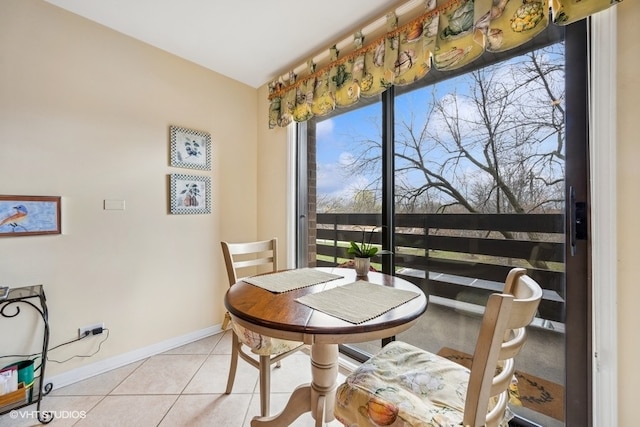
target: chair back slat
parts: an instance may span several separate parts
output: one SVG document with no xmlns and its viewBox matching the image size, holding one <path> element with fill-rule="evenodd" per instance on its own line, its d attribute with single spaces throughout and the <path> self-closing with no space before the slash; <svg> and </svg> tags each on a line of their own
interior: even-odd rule
<svg viewBox="0 0 640 427">
<path fill-rule="evenodd" d="M 507 406 L 509 400 L 508 391 L 505 391 L 499 395 L 497 401 L 496 406 L 489 411 L 486 416 L 486 420 L 484 424 L 480 424 L 483 426 L 496 426 L 500 424 L 500 422 L 503 417 L 506 410 Z"/>
<path fill-rule="evenodd" d="M 499 356 L 499 360 L 504 360 L 515 357 L 520 351 L 526 340 L 527 336 L 526 328 L 522 327 L 514 331 L 514 336 L 509 340 L 505 341 L 501 347 L 500 355 Z"/>
<path fill-rule="evenodd" d="M 237 243 L 221 242 L 230 287 L 238 281 L 241 272 L 241 278 L 260 273 L 278 271 L 277 242 L 277 238 L 272 239 L 263 241 Z"/>
<path fill-rule="evenodd" d="M 491 387 L 491 391 L 490 395 L 495 396 L 507 389 L 510 384 L 513 375 L 515 371 L 515 364 L 513 359 L 506 359 L 504 365 L 499 373 L 493 378 Z"/>
<path fill-rule="evenodd" d="M 503 293 L 491 295 L 487 303 L 474 353 L 465 403 L 463 424 L 476 427 L 485 425 L 489 427 L 498 425 L 504 413 L 508 399 L 508 389 L 515 369 L 514 358 L 520 351 L 526 341 L 526 328 L 534 318 L 542 296 L 542 291 L 539 285 L 526 274 L 526 270 L 522 268 L 513 268 L 507 276 Z"/>
<path fill-rule="evenodd" d="M 267 264 L 273 264 L 273 257 L 265 257 L 263 258 L 257 259 L 243 260 L 235 261 L 234 264 L 235 269 L 238 270 L 240 269 Z"/>
</svg>

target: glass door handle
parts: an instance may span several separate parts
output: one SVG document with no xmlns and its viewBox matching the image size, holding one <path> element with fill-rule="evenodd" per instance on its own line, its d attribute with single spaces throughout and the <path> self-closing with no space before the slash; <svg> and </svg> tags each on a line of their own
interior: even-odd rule
<svg viewBox="0 0 640 427">
<path fill-rule="evenodd" d="M 587 240 L 587 207 L 585 202 L 576 202 L 575 188 L 570 185 L 570 192 L 569 211 L 570 219 L 569 223 L 570 227 L 570 237 L 571 255 L 576 256 L 576 240 Z"/>
</svg>

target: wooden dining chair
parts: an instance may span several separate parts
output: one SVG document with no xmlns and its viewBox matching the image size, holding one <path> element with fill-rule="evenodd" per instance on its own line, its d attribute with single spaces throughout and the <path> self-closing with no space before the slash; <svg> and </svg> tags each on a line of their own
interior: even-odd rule
<svg viewBox="0 0 640 427">
<path fill-rule="evenodd" d="M 354 370 L 338 388 L 335 409 L 335 417 L 346 426 L 392 425 L 397 426 L 426 425 L 480 427 L 506 426 L 511 415 L 507 408 L 509 387 L 514 376 L 514 359 L 526 341 L 526 327 L 533 320 L 542 296 L 542 288 L 521 268 L 514 268 L 508 273 L 502 293 L 494 293 L 489 297 L 482 320 L 470 370 L 450 360 L 400 341 L 394 341 L 384 347 L 372 358 Z"/>
<path fill-rule="evenodd" d="M 270 371 L 273 364 L 280 368 L 280 361 L 301 348 L 304 343 L 278 339 L 262 335 L 241 326 L 231 321 L 230 315 L 226 312 L 223 330 L 229 322 L 232 327 L 232 348 L 230 370 L 225 394 L 231 393 L 237 368 L 238 356 L 259 370 L 261 416 L 268 416 L 270 404 Z M 230 286 L 232 286 L 239 281 L 238 272 L 250 272 L 241 277 L 269 272 L 278 271 L 277 238 L 271 240 L 240 243 L 230 243 L 222 240 L 221 244 Z M 246 346 L 258 359 L 245 351 Z"/>
</svg>

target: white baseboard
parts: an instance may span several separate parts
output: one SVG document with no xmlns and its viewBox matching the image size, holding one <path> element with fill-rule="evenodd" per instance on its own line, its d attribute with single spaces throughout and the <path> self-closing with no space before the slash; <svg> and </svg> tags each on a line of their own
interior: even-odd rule
<svg viewBox="0 0 640 427">
<path fill-rule="evenodd" d="M 142 348 L 97 362 L 57 375 L 50 377 L 46 377 L 45 383 L 51 383 L 54 390 L 89 378 L 126 365 L 149 357 L 221 332 L 221 323 L 204 329 L 186 334 Z"/>
</svg>

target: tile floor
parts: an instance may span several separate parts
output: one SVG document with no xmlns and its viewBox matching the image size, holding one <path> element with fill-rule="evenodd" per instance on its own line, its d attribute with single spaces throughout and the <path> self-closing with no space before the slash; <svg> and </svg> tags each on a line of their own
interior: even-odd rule
<svg viewBox="0 0 640 427">
<path fill-rule="evenodd" d="M 231 333 L 227 331 L 151 357 L 68 386 L 54 390 L 42 401 L 41 410 L 54 411 L 58 416 L 49 425 L 53 426 L 106 427 L 140 427 L 151 426 L 174 427 L 181 426 L 248 427 L 253 416 L 259 415 L 259 398 L 258 371 L 240 358 L 233 391 L 229 396 L 224 394 L 228 373 L 231 343 Z M 299 384 L 309 382 L 311 378 L 309 356 L 302 351 L 283 359 L 281 368 L 273 368 L 271 383 L 271 413 L 276 414 L 284 407 L 292 390 Z M 38 421 L 30 416 L 36 407 L 32 405 L 19 410 L 16 420 L 9 413 L 0 417 L 0 427 L 20 427 L 40 425 Z M 304 414 L 292 425 L 298 427 L 314 426 L 314 421 L 309 414 Z M 330 427 L 342 426 L 336 420 L 326 425 Z M 344 375 L 339 374 L 339 381 L 344 380 Z"/>
</svg>

